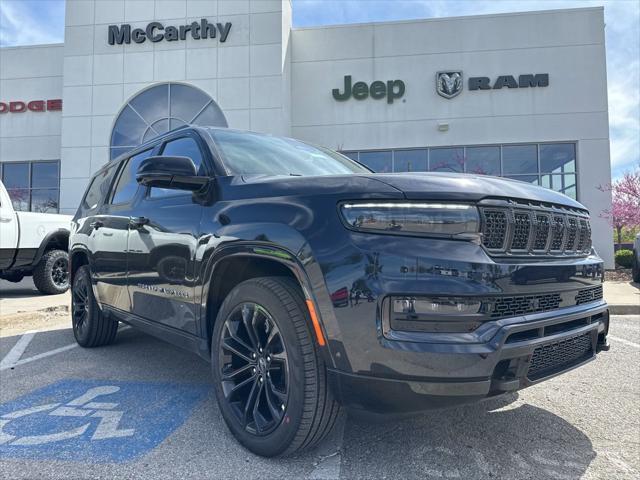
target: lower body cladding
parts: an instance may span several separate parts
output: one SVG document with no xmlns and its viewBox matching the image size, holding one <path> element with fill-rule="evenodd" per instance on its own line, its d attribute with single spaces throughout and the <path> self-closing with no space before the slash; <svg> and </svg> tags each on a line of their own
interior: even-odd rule
<svg viewBox="0 0 640 480">
<path fill-rule="evenodd" d="M 608 350 L 607 336 L 609 324 L 609 313 L 605 302 L 597 301 L 588 304 L 541 313 L 491 321 L 483 326 L 486 332 L 494 332 L 490 339 L 481 343 L 456 342 L 438 343 L 410 342 L 405 335 L 401 341 L 393 338 L 388 318 L 382 318 L 384 334 L 382 345 L 390 356 L 399 355 L 416 366 L 424 366 L 431 376 L 405 375 L 380 366 L 374 374 L 359 374 L 330 370 L 329 375 L 334 393 L 344 405 L 377 413 L 405 413 L 464 404 L 508 393 L 536 384 L 589 362 L 602 350 Z"/>
</svg>

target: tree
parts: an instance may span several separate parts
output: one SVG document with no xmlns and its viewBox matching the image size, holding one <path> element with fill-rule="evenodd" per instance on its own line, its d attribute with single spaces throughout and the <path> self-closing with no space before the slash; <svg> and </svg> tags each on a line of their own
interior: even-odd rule
<svg viewBox="0 0 640 480">
<path fill-rule="evenodd" d="M 602 191 L 610 191 L 612 194 L 612 208 L 603 211 L 601 216 L 607 218 L 616 231 L 618 243 L 622 243 L 622 230 L 626 227 L 640 227 L 640 166 L 632 172 L 626 172 L 622 178 L 609 185 L 598 188 Z"/>
</svg>

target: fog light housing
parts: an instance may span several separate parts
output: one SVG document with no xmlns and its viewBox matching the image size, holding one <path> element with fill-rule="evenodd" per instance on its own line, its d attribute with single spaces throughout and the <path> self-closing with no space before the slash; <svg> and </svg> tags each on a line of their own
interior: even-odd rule
<svg viewBox="0 0 640 480">
<path fill-rule="evenodd" d="M 443 297 L 433 298 L 413 297 L 393 298 L 393 312 L 398 313 L 422 315 L 456 315 L 475 314 L 480 312 L 482 304 L 478 299 L 468 298 L 453 298 Z"/>
</svg>

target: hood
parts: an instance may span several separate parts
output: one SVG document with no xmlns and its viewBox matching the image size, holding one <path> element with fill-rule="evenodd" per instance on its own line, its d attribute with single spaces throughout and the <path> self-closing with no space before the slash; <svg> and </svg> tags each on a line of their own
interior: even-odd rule
<svg viewBox="0 0 640 480">
<path fill-rule="evenodd" d="M 403 192 L 407 199 L 438 200 L 478 201 L 486 198 L 498 198 L 515 199 L 557 204 L 586 210 L 586 208 L 578 202 L 560 193 L 528 183 L 504 178 L 481 175 L 464 174 L 434 173 L 411 173 L 379 174 L 365 175 L 394 187 Z"/>
</svg>

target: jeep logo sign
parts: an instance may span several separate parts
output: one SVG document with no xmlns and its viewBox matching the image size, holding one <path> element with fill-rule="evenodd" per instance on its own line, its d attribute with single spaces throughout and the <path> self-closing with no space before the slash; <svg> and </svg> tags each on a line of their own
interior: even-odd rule
<svg viewBox="0 0 640 480">
<path fill-rule="evenodd" d="M 390 80 L 386 82 L 380 81 L 373 81 L 369 87 L 365 82 L 359 81 L 352 85 L 352 76 L 347 74 L 344 78 L 344 91 L 340 92 L 339 88 L 332 89 L 333 98 L 338 101 L 345 101 L 352 97 L 357 100 L 363 100 L 370 97 L 377 100 L 387 97 L 387 103 L 392 104 L 394 100 L 402 97 L 405 92 L 405 83 L 401 80 Z"/>
<path fill-rule="evenodd" d="M 199 22 L 195 21 L 190 24 L 177 26 L 165 26 L 159 22 L 152 22 L 147 25 L 145 29 L 139 28 L 132 29 L 130 24 L 123 24 L 119 27 L 116 25 L 108 25 L 108 41 L 109 45 L 121 44 L 140 43 L 144 43 L 147 39 L 155 43 L 163 40 L 170 41 L 186 40 L 188 33 L 195 40 L 211 38 L 215 38 L 219 35 L 219 40 L 221 43 L 225 42 L 228 36 L 232 25 L 230 22 L 224 23 L 211 23 L 204 19 Z"/>
</svg>

